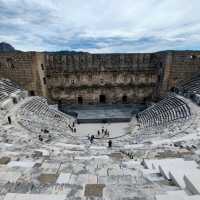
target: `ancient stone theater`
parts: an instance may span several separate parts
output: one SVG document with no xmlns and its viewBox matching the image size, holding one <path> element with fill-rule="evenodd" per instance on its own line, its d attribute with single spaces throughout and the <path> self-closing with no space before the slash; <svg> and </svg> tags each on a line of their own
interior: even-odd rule
<svg viewBox="0 0 200 200">
<path fill-rule="evenodd" d="M 76 52 L 24 52 L 14 50 L 0 53 L 0 200 L 36 200 L 40 199 L 51 200 L 172 200 L 200 200 L 200 77 L 199 73 L 200 65 L 200 51 L 166 51 L 154 53 L 136 54 L 95 54 Z"/>
</svg>

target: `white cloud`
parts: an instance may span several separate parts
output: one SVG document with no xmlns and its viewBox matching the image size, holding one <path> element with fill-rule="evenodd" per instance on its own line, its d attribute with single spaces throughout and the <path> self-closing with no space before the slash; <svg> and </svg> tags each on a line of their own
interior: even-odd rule
<svg viewBox="0 0 200 200">
<path fill-rule="evenodd" d="M 11 43 L 19 49 L 26 50 L 51 50 L 70 49 L 95 52 L 143 52 L 170 49 L 196 49 L 200 47 L 196 44 L 199 42 L 200 22 L 200 0 L 194 0 L 122 0 L 66 0 L 0 0 L 0 39 Z"/>
</svg>

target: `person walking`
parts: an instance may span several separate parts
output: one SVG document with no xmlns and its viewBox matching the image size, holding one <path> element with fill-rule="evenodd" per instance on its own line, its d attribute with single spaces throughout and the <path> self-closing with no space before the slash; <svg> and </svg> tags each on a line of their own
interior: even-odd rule
<svg viewBox="0 0 200 200">
<path fill-rule="evenodd" d="M 8 123 L 11 124 L 12 123 L 11 118 L 12 117 L 8 116 Z"/>
<path fill-rule="evenodd" d="M 112 146 L 112 140 L 109 140 L 108 143 L 108 147 L 111 148 Z"/>
<path fill-rule="evenodd" d="M 94 135 L 91 135 L 90 139 L 91 145 L 93 143 L 94 139 Z"/>
</svg>

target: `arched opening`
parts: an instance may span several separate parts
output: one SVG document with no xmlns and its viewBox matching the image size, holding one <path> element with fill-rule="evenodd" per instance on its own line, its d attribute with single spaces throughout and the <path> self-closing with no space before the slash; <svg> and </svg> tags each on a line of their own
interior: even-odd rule
<svg viewBox="0 0 200 200">
<path fill-rule="evenodd" d="M 58 100 L 58 110 L 62 110 L 62 100 Z"/>
<path fill-rule="evenodd" d="M 100 95 L 99 97 L 99 101 L 101 104 L 105 104 L 106 102 L 106 96 L 104 95 Z"/>
<path fill-rule="evenodd" d="M 46 85 L 46 79 L 47 78 L 43 77 L 43 84 Z"/>
<path fill-rule="evenodd" d="M 128 99 L 126 95 L 125 94 L 122 98 L 122 103 L 125 104 L 128 102 Z"/>
<path fill-rule="evenodd" d="M 17 98 L 13 97 L 13 104 L 17 104 Z"/>
<path fill-rule="evenodd" d="M 172 92 L 175 92 L 175 87 L 173 87 L 169 90 Z"/>
<path fill-rule="evenodd" d="M 83 99 L 80 95 L 78 98 L 78 104 L 83 104 Z"/>
<path fill-rule="evenodd" d="M 35 96 L 35 91 L 29 91 L 29 96 Z"/>
<path fill-rule="evenodd" d="M 41 66 L 42 70 L 44 70 L 44 65 L 42 63 Z"/>
</svg>

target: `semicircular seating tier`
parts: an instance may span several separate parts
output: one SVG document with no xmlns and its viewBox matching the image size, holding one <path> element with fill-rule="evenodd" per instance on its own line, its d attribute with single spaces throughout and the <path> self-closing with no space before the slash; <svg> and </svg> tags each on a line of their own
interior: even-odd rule
<svg viewBox="0 0 200 200">
<path fill-rule="evenodd" d="M 7 79 L 0 79 L 0 103 L 1 103 L 5 101 L 10 98 L 11 95 L 15 94 L 19 95 L 18 94 L 22 95 L 22 93 L 26 92 L 16 84 L 13 82 Z"/>
<path fill-rule="evenodd" d="M 20 106 L 19 111 L 17 114 L 17 118 L 19 123 L 24 127 L 29 130 L 33 132 L 42 132 L 40 131 L 46 129 L 50 131 L 61 132 L 65 132 L 69 130 L 69 126 L 74 120 L 72 117 L 52 108 L 48 105 L 47 100 L 42 97 L 36 96 L 34 97 L 30 97 Z"/>
<path fill-rule="evenodd" d="M 161 126 L 168 124 L 168 123 L 182 119 L 188 119 L 191 114 L 190 109 L 186 102 L 182 99 L 172 94 L 169 95 L 162 100 L 156 104 L 139 113 L 137 118 L 139 123 L 141 127 L 145 128 Z"/>
<path fill-rule="evenodd" d="M 197 76 L 189 81 L 183 84 L 176 89 L 178 93 L 190 98 L 195 102 L 200 105 L 200 75 Z"/>
</svg>

